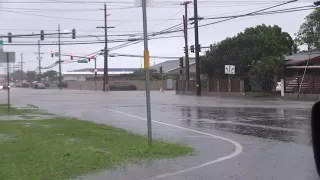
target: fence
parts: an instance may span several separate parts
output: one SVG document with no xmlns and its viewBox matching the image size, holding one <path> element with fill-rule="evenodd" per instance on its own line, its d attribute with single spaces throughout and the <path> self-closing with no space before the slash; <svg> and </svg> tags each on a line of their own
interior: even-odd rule
<svg viewBox="0 0 320 180">
<path fill-rule="evenodd" d="M 244 86 L 243 81 L 242 81 L 238 79 L 232 79 L 230 83 L 230 84 L 228 79 L 219 79 L 221 80 L 215 79 L 211 79 L 213 80 L 205 81 L 201 81 L 201 87 L 202 91 L 207 92 L 229 92 L 229 87 L 230 86 L 230 92 L 234 92 L 236 93 L 240 92 L 244 92 Z M 184 90 L 184 83 L 187 84 L 182 80 L 177 80 L 176 83 L 176 91 L 180 91 L 179 92 Z M 189 91 L 194 92 L 195 92 L 197 88 L 196 85 L 196 81 L 194 80 L 190 80 L 189 83 Z"/>
<path fill-rule="evenodd" d="M 320 76 L 306 75 L 304 76 L 306 77 L 301 76 L 289 77 L 285 79 L 285 92 L 288 93 L 298 93 L 300 88 L 300 93 L 309 94 L 320 94 Z"/>
</svg>

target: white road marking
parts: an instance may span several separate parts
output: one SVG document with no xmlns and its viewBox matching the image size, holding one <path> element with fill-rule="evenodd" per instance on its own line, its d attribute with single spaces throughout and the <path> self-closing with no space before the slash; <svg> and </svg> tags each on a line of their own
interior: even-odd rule
<svg viewBox="0 0 320 180">
<path fill-rule="evenodd" d="M 227 156 L 221 157 L 215 160 L 211 161 L 192 167 L 178 171 L 170 173 L 168 173 L 156 176 L 146 179 L 144 180 L 151 180 L 155 179 L 164 178 L 171 176 L 180 174 L 184 173 L 201 168 L 220 162 L 230 159 L 240 154 L 241 153 L 243 148 L 240 143 L 237 142 L 230 139 L 229 139 L 219 136 L 203 132 L 187 128 L 166 123 L 152 120 L 152 122 L 180 129 L 188 131 L 193 132 L 204 135 L 209 136 L 213 138 L 227 141 L 231 143 L 236 147 L 235 151 L 231 154 Z M 147 119 L 137 116 L 123 112 L 105 108 L 109 111 L 124 115 L 138 119 L 146 121 Z"/>
</svg>

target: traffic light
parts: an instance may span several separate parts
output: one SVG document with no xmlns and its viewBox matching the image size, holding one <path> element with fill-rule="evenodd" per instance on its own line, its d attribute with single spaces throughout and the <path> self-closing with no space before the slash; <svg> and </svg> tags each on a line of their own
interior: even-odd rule
<svg viewBox="0 0 320 180">
<path fill-rule="evenodd" d="M 95 75 L 97 75 L 98 69 L 96 68 L 94 69 Z"/>
<path fill-rule="evenodd" d="M 192 46 L 190 46 L 191 53 L 194 53 L 195 52 L 195 48 L 193 44 Z"/>
<path fill-rule="evenodd" d="M 70 55 L 70 58 L 72 61 L 74 56 L 72 52 Z"/>
<path fill-rule="evenodd" d="M 76 30 L 74 29 L 72 29 L 72 39 L 76 39 Z"/>
<path fill-rule="evenodd" d="M 12 43 L 12 33 L 8 33 L 8 43 Z"/>
<path fill-rule="evenodd" d="M 201 52 L 201 45 L 199 43 L 198 48 L 199 52 Z"/>
<path fill-rule="evenodd" d="M 92 58 L 92 55 L 88 55 L 88 61 L 90 62 Z"/>
<path fill-rule="evenodd" d="M 54 56 L 54 51 L 52 49 L 50 52 L 51 54 L 52 59 Z"/>
<path fill-rule="evenodd" d="M 160 69 L 159 70 L 160 74 L 164 73 L 163 72 L 162 66 L 158 68 Z"/>
<path fill-rule="evenodd" d="M 179 64 L 180 68 L 183 68 L 183 58 L 182 56 L 179 60 Z"/>
<path fill-rule="evenodd" d="M 44 38 L 44 30 L 41 30 L 40 33 L 40 38 L 43 42 Z"/>
<path fill-rule="evenodd" d="M 184 53 L 186 53 L 186 47 L 182 48 L 184 49 Z"/>
</svg>

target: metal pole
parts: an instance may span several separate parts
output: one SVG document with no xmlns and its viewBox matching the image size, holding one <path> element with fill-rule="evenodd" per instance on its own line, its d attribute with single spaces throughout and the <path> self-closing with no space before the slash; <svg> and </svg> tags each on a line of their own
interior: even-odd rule
<svg viewBox="0 0 320 180">
<path fill-rule="evenodd" d="M 190 68 L 189 64 L 190 65 L 189 61 L 188 40 L 188 11 L 187 7 L 188 9 L 188 4 L 192 2 L 188 1 L 184 3 L 185 9 L 185 14 L 183 19 L 184 25 L 184 31 L 185 47 L 185 74 L 186 78 L 185 79 L 187 83 L 186 82 L 187 90 L 188 91 L 189 91 L 189 87 L 190 73 Z"/>
<path fill-rule="evenodd" d="M 142 5 L 143 21 L 143 25 L 144 43 L 144 61 L 146 80 L 146 98 L 147 112 L 147 116 L 148 134 L 148 144 L 150 148 L 152 145 L 152 134 L 151 115 L 150 94 L 150 73 L 149 66 L 150 62 L 149 57 L 148 43 L 147 28 L 147 7 L 146 9 L 147 4 L 146 1 L 148 0 L 142 0 Z"/>
<path fill-rule="evenodd" d="M 95 82 L 95 91 L 97 91 L 97 74 L 96 70 L 97 66 L 96 61 L 96 57 L 95 60 L 95 66 L 94 64 L 95 68 L 94 66 L 95 76 L 94 80 Z"/>
<path fill-rule="evenodd" d="M 61 40 L 60 27 L 60 23 L 58 26 L 58 41 L 59 51 L 58 49 L 59 55 L 59 88 L 61 91 L 62 87 L 62 82 L 61 67 Z"/>
<path fill-rule="evenodd" d="M 7 99 L 8 107 L 8 114 L 10 111 L 10 105 L 11 107 L 10 102 L 10 73 L 9 69 L 10 71 L 9 62 L 9 54 L 7 51 L 6 55 L 7 69 L 7 91 L 8 95 Z"/>
<path fill-rule="evenodd" d="M 228 85 L 229 83 L 229 92 L 231 92 L 231 75 L 229 73 Z"/>
<path fill-rule="evenodd" d="M 105 3 L 104 6 L 104 24 L 105 36 L 105 40 L 104 57 L 104 76 L 103 87 L 103 91 L 106 91 L 106 86 L 108 86 L 108 47 L 107 38 L 108 40 L 107 35 L 107 7 Z"/>
<path fill-rule="evenodd" d="M 198 23 L 198 15 L 197 0 L 194 0 L 194 19 L 195 37 L 195 52 L 196 70 L 196 80 L 197 96 L 201 96 L 201 88 L 200 71 L 200 63 L 199 50 L 200 52 L 199 45 L 199 40 Z"/>
<path fill-rule="evenodd" d="M 41 82 L 41 63 L 40 50 L 40 40 L 38 40 L 38 55 L 39 69 L 39 82 Z"/>
</svg>

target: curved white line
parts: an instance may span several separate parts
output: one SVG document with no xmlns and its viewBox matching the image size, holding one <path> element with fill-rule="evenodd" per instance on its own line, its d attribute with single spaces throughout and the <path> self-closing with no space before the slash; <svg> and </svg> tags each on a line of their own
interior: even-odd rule
<svg viewBox="0 0 320 180">
<path fill-rule="evenodd" d="M 240 143 L 237 142 L 230 139 L 225 138 L 220 136 L 218 136 L 211 134 L 195 130 L 183 127 L 174 125 L 153 120 L 153 122 L 164 125 L 193 132 L 204 135 L 212 137 L 216 139 L 219 139 L 227 141 L 231 143 L 236 147 L 235 151 L 231 154 L 227 156 L 222 157 L 212 161 L 201 164 L 197 166 L 192 167 L 182 170 L 170 173 L 155 176 L 144 180 L 150 180 L 168 177 L 169 176 L 171 176 L 183 173 L 197 169 L 207 166 L 226 160 L 230 159 L 240 154 L 241 153 L 243 148 Z M 119 111 L 114 110 L 105 108 L 108 110 L 120 114 L 132 117 L 138 119 L 146 121 L 146 119 L 144 118 L 133 115 Z"/>
</svg>

